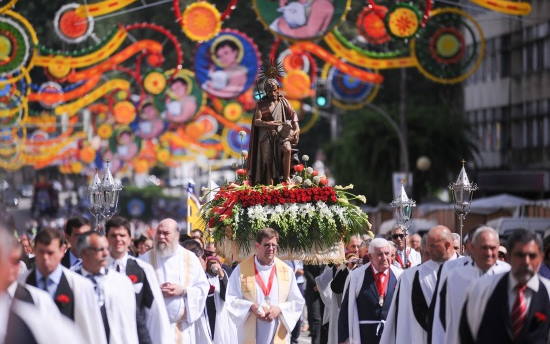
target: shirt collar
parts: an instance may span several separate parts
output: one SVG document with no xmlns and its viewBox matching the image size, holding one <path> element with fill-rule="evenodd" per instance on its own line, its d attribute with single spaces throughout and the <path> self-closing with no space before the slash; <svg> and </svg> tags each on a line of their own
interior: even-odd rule
<svg viewBox="0 0 550 344">
<path fill-rule="evenodd" d="M 74 255 L 71 250 L 69 250 L 70 262 L 71 265 L 73 265 L 80 260 L 80 258 Z"/>
<path fill-rule="evenodd" d="M 536 274 L 527 282 L 526 286 L 534 292 L 538 292 L 539 286 L 539 280 L 537 274 Z M 518 282 L 513 275 L 511 271 L 510 270 L 509 277 L 509 290 L 514 291 L 515 293 L 515 288 L 518 283 Z"/>
<path fill-rule="evenodd" d="M 125 267 L 127 265 L 127 261 L 129 257 L 129 255 L 127 252 L 122 258 L 118 259 L 114 259 L 113 257 L 109 256 L 109 265 L 114 266 L 115 264 L 119 264 Z"/>
<path fill-rule="evenodd" d="M 88 271 L 83 267 L 80 269 L 82 270 L 82 274 L 84 277 L 93 276 L 103 276 L 107 274 L 107 269 L 104 267 L 101 268 L 98 274 L 94 274 Z"/>
<path fill-rule="evenodd" d="M 274 266 L 274 262 L 270 265 L 262 265 L 259 261 L 255 255 L 255 263 L 259 271 L 260 270 L 269 270 Z"/>
<path fill-rule="evenodd" d="M 7 294 L 13 299 L 18 284 L 17 281 L 13 281 L 7 289 Z"/>
<path fill-rule="evenodd" d="M 59 264 L 55 270 L 47 277 L 57 285 L 59 284 L 63 271 L 63 269 L 61 265 Z M 43 276 L 37 268 L 36 271 L 36 277 L 37 281 L 41 281 L 41 280 Z"/>
<path fill-rule="evenodd" d="M 375 267 L 371 264 L 371 266 L 375 274 L 379 273 L 379 271 L 377 271 Z M 384 271 L 383 272 L 384 275 L 387 275 L 389 272 L 390 268 L 389 268 Z"/>
</svg>

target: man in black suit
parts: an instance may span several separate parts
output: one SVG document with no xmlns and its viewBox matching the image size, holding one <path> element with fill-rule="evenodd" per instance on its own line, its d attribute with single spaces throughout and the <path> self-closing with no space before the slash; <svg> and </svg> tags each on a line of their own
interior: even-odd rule
<svg viewBox="0 0 550 344">
<path fill-rule="evenodd" d="M 80 262 L 79 254 L 76 250 L 76 245 L 78 237 L 83 234 L 91 230 L 90 222 L 87 219 L 79 217 L 75 217 L 67 220 L 65 227 L 65 233 L 66 239 L 70 244 L 70 249 L 68 249 L 62 259 L 61 263 L 64 267 L 69 268 Z"/>
<path fill-rule="evenodd" d="M 350 272 L 349 280 L 340 311 L 338 323 L 338 343 L 363 344 L 375 344 L 379 343 L 390 306 L 397 281 L 402 270 L 391 265 L 391 254 L 390 243 L 386 240 L 379 237 L 370 241 L 368 252 L 370 263 L 362 266 Z"/>
<path fill-rule="evenodd" d="M 550 325 L 550 281 L 541 277 L 538 273 L 542 260 L 542 241 L 535 233 L 524 230 L 518 230 L 511 235 L 508 242 L 509 259 L 511 266 L 510 272 L 479 279 L 471 288 L 462 311 L 460 326 L 460 343 L 518 343 L 543 344 L 548 342 Z"/>
</svg>

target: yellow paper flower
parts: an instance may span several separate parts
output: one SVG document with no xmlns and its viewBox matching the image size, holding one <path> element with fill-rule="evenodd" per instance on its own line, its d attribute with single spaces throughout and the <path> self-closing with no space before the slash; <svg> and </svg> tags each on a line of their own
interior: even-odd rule
<svg viewBox="0 0 550 344">
<path fill-rule="evenodd" d="M 113 133 L 113 129 L 111 125 L 106 123 L 100 125 L 97 130 L 97 134 L 100 138 L 105 140 L 110 138 L 111 137 Z"/>
<path fill-rule="evenodd" d="M 221 17 L 219 12 L 215 6 L 205 1 L 199 1 L 201 2 L 196 2 L 188 6 L 182 14 L 182 27 L 184 34 L 194 41 L 203 41 L 211 39 L 218 34 L 221 28 Z"/>
</svg>

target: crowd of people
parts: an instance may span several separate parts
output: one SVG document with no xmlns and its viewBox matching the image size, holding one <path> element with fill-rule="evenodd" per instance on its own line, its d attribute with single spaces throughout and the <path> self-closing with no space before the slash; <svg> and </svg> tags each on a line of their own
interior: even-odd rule
<svg viewBox="0 0 550 344">
<path fill-rule="evenodd" d="M 67 220 L 63 231 L 50 228 L 41 229 L 34 237 L 22 236 L 16 238 L 4 229 L 0 230 L 0 343 L 110 343 L 263 344 L 296 343 L 307 321 L 311 344 L 435 343 L 550 343 L 550 237 L 543 242 L 534 232 L 519 230 L 511 234 L 504 246 L 494 228 L 482 226 L 469 233 L 462 244 L 459 237 L 445 226 L 435 226 L 422 237 L 417 234 L 409 236 L 401 226 L 394 227 L 385 238 L 368 235 L 351 237 L 345 245 L 345 262 L 341 264 L 311 265 L 298 261 L 284 261 L 277 258 L 279 234 L 274 229 L 266 228 L 258 232 L 251 256 L 238 262 L 229 262 L 217 254 L 215 243 L 205 242 L 201 230 L 180 234 L 177 221 L 167 218 L 158 223 L 151 239 L 143 237 L 133 241 L 132 226 L 127 219 L 117 216 L 108 220 L 101 232 L 93 230 L 88 221 L 78 217 Z"/>
</svg>

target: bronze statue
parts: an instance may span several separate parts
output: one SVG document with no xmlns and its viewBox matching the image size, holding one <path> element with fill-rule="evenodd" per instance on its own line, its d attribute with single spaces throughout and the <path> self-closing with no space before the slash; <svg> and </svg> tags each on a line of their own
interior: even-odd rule
<svg viewBox="0 0 550 344">
<path fill-rule="evenodd" d="M 273 185 L 283 181 L 288 182 L 290 178 L 292 147 L 298 143 L 300 130 L 297 115 L 287 100 L 279 91 L 279 82 L 273 78 L 268 78 L 264 83 L 264 90 L 266 94 L 257 104 L 252 125 L 248 163 L 249 181 L 251 185 L 261 184 L 266 185 Z"/>
</svg>

